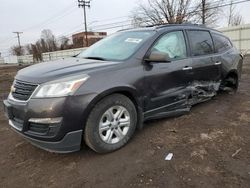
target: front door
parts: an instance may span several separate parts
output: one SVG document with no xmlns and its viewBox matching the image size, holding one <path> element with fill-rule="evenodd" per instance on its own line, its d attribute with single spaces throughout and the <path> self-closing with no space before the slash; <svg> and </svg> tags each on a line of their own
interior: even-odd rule
<svg viewBox="0 0 250 188">
<path fill-rule="evenodd" d="M 160 38 L 151 49 L 149 54 L 153 51 L 158 51 L 162 53 L 166 53 L 170 60 L 171 61 L 159 63 L 155 62 L 145 62 L 145 97 L 146 95 L 145 104 L 145 116 L 152 116 L 155 114 L 171 111 L 175 109 L 181 108 L 185 108 L 186 103 L 186 99 L 185 90 L 192 80 L 193 72 L 191 68 L 192 63 L 190 59 L 187 58 L 187 53 L 186 42 L 183 31 L 174 31 L 163 34 Z"/>
</svg>

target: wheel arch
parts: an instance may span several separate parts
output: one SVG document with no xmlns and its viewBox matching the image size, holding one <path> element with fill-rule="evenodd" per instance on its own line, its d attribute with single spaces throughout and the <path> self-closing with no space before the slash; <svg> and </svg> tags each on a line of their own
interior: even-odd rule
<svg viewBox="0 0 250 188">
<path fill-rule="evenodd" d="M 143 125 L 143 102 L 141 101 L 136 89 L 130 87 L 124 86 L 126 87 L 117 87 L 106 90 L 94 97 L 87 107 L 84 116 L 86 117 L 84 121 L 84 127 L 91 111 L 97 103 L 106 97 L 115 94 L 121 94 L 127 97 L 132 101 L 135 106 L 137 113 L 137 127 L 138 129 L 142 129 Z"/>
<path fill-rule="evenodd" d="M 225 79 L 231 77 L 236 77 L 238 80 L 238 71 L 236 69 L 232 69 L 234 70 L 231 70 L 226 74 Z"/>
<path fill-rule="evenodd" d="M 226 75 L 222 81 L 222 83 L 224 86 L 228 85 L 228 83 L 231 83 L 230 79 L 231 78 L 233 79 L 232 84 L 232 85 L 230 84 L 229 88 L 230 87 L 232 87 L 237 90 L 238 89 L 239 81 L 239 75 L 237 70 L 233 69 L 234 70 L 230 70 Z"/>
</svg>

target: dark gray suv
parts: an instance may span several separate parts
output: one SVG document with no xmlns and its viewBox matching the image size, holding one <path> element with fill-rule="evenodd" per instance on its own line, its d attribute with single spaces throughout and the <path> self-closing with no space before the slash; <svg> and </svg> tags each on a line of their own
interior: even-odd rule
<svg viewBox="0 0 250 188">
<path fill-rule="evenodd" d="M 178 115 L 188 112 L 192 105 L 211 99 L 220 90 L 237 90 L 240 77 L 243 59 L 238 50 L 234 47 L 229 39 L 218 31 L 197 25 L 183 24 L 179 25 L 168 25 L 120 31 L 102 40 L 81 53 L 77 57 L 59 60 L 52 62 L 42 63 L 20 70 L 16 76 L 8 98 L 4 103 L 4 108 L 11 127 L 18 133 L 29 140 L 33 144 L 44 149 L 56 152 L 71 152 L 79 150 L 83 142 L 97 152 L 102 153 L 114 151 L 125 145 L 133 135 L 136 129 L 141 129 L 145 120 Z"/>
</svg>

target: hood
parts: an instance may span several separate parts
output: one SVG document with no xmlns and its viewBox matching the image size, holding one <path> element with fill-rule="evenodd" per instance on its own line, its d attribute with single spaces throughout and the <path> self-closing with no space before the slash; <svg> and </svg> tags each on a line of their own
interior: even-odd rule
<svg viewBox="0 0 250 188">
<path fill-rule="evenodd" d="M 80 74 L 86 74 L 105 68 L 110 68 L 118 64 L 118 62 L 109 62 L 105 61 L 93 60 L 78 58 L 66 58 L 68 59 L 63 59 L 44 63 L 40 63 L 35 65 L 30 66 L 19 71 L 16 77 L 16 79 L 21 80 L 27 82 L 35 83 L 39 84 L 43 83 L 64 77 Z"/>
</svg>

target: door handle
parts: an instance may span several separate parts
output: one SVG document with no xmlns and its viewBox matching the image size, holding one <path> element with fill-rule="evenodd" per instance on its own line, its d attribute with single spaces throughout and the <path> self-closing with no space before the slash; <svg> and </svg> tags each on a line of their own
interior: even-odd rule
<svg viewBox="0 0 250 188">
<path fill-rule="evenodd" d="M 218 62 L 213 63 L 216 65 L 221 65 L 222 64 L 219 60 Z"/>
<path fill-rule="evenodd" d="M 194 68 L 187 66 L 181 69 L 185 71 L 186 70 L 192 70 Z"/>
</svg>

